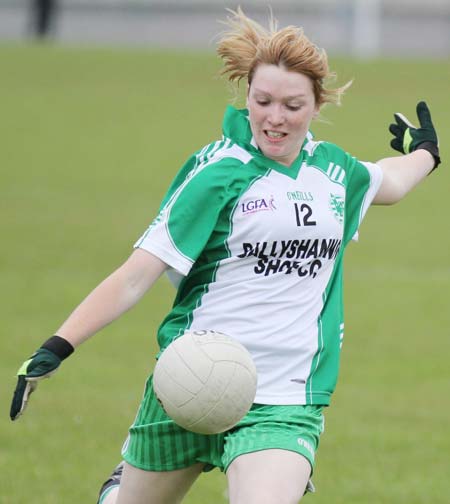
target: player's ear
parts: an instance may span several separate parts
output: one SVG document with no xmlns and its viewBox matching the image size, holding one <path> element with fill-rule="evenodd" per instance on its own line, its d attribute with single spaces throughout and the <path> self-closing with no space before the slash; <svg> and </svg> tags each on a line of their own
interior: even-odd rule
<svg viewBox="0 0 450 504">
<path fill-rule="evenodd" d="M 313 117 L 312 117 L 314 120 L 318 118 L 320 114 L 320 105 L 317 105 L 316 103 L 315 108 L 313 113 Z"/>
</svg>

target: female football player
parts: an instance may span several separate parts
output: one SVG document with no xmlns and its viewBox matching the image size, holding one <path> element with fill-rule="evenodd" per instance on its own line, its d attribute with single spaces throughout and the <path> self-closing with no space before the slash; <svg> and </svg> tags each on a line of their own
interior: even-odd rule
<svg viewBox="0 0 450 504">
<path fill-rule="evenodd" d="M 231 335 L 245 345 L 252 355 L 258 371 L 258 388 L 253 408 L 236 427 L 222 434 L 206 436 L 189 432 L 176 425 L 163 411 L 153 392 L 151 376 L 147 382 L 144 396 L 122 451 L 123 461 L 100 490 L 100 504 L 167 504 L 180 502 L 200 473 L 218 466 L 226 474 L 231 504 L 296 504 L 312 486 L 310 480 L 323 423 L 323 409 L 328 405 L 336 383 L 344 321 L 342 305 L 342 263 L 347 244 L 354 238 L 370 204 L 390 205 L 402 199 L 439 164 L 438 141 L 426 103 L 419 103 L 417 110 L 420 125 L 416 128 L 399 114 L 391 128 L 393 148 L 404 154 L 371 162 L 359 161 L 338 146 L 314 139 L 308 129 L 326 103 L 337 103 L 349 84 L 333 89 L 328 86 L 329 72 L 326 53 L 312 44 L 298 27 L 265 29 L 237 9 L 228 20 L 228 27 L 218 44 L 218 54 L 224 63 L 223 72 L 233 82 L 245 81 L 247 88 L 246 109 L 226 108 L 223 124 L 223 137 L 193 154 L 179 171 L 162 202 L 158 215 L 136 244 L 130 258 L 87 297 L 48 341 L 22 366 L 11 412 L 13 420 L 21 413 L 36 380 L 55 370 L 74 348 L 136 304 L 165 270 L 178 286 L 174 305 L 157 331 L 161 350 L 188 329 L 213 329 Z"/>
</svg>

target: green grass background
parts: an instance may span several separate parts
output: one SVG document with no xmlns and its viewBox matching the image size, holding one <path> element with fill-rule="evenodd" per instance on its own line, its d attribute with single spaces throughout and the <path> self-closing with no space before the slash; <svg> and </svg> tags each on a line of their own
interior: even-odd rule
<svg viewBox="0 0 450 504">
<path fill-rule="evenodd" d="M 154 364 L 155 330 L 170 305 L 174 291 L 163 278 L 136 308 L 81 347 L 53 378 L 40 385 L 25 416 L 15 423 L 9 422 L 9 405 L 17 368 L 44 339 L 51 335 L 79 301 L 130 254 L 132 245 L 152 219 L 167 185 L 189 154 L 219 136 L 222 113 L 231 96 L 226 84 L 216 77 L 220 65 L 212 54 L 109 49 L 82 49 L 47 46 L 0 45 L 1 76 L 0 87 L 1 322 L 0 355 L 0 504 L 63 504 L 95 502 L 98 487 L 120 458 L 120 448 L 140 400 L 144 381 Z M 361 159 L 374 160 L 391 155 L 387 127 L 394 111 L 401 111 L 415 120 L 415 103 L 422 98 L 429 102 L 441 142 L 443 165 L 404 201 L 393 207 L 371 208 L 361 230 L 359 243 L 349 246 L 346 263 L 346 326 L 341 375 L 319 450 L 315 480 L 319 493 L 304 500 L 315 504 L 408 503 L 449 503 L 450 425 L 450 305 L 449 161 L 450 157 L 450 61 L 382 61 L 360 62 L 332 58 L 331 65 L 338 73 L 340 83 L 355 78 L 341 108 L 329 107 L 323 112 L 328 121 L 313 125 L 316 136 L 336 142 Z M 216 471 L 202 477 L 186 499 L 186 504 L 224 503 L 225 477 Z"/>
</svg>

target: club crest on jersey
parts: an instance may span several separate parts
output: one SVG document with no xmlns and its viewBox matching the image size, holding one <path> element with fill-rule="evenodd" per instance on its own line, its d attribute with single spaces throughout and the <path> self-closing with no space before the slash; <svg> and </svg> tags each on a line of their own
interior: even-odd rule
<svg viewBox="0 0 450 504">
<path fill-rule="evenodd" d="M 242 214 L 246 215 L 251 214 L 262 211 L 272 211 L 276 210 L 276 208 L 273 196 L 271 195 L 270 197 L 262 198 L 257 198 L 244 201 L 240 203 L 240 209 L 241 207 Z"/>
<path fill-rule="evenodd" d="M 332 194 L 330 192 L 329 207 L 337 221 L 342 224 L 344 219 L 345 203 L 345 199 L 342 197 L 338 195 Z"/>
</svg>

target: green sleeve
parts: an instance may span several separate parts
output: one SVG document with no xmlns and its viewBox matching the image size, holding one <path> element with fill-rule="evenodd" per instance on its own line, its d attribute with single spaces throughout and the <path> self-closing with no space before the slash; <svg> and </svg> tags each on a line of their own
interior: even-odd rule
<svg viewBox="0 0 450 504">
<path fill-rule="evenodd" d="M 226 198 L 227 184 L 226 168 L 217 164 L 211 164 L 192 176 L 179 187 L 168 204 L 166 226 L 167 231 L 174 246 L 180 253 L 193 261 L 197 259 L 208 241 L 215 227 Z"/>
</svg>

